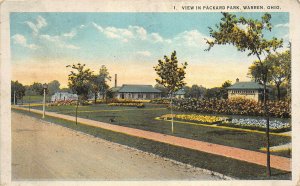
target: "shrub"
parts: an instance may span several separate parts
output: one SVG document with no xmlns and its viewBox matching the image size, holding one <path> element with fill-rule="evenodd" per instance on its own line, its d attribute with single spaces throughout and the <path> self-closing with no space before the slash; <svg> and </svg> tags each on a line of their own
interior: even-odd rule
<svg viewBox="0 0 300 186">
<path fill-rule="evenodd" d="M 150 101 L 150 103 L 161 104 L 170 104 L 170 99 L 166 98 L 160 98 L 162 99 L 158 98 L 160 99 L 154 99 Z"/>
<path fill-rule="evenodd" d="M 142 108 L 146 106 L 142 103 L 110 103 L 107 105 L 112 106 L 120 106 L 133 107 Z"/>
<path fill-rule="evenodd" d="M 70 105 L 76 105 L 77 100 L 61 100 L 53 102 L 47 104 L 47 106 L 55 106 Z"/>
<path fill-rule="evenodd" d="M 210 100 L 186 99 L 178 99 L 174 100 L 174 109 L 183 111 L 187 111 L 203 113 L 215 114 L 238 115 L 261 116 L 263 116 L 264 111 L 263 109 L 263 105 L 261 102 L 257 102 L 253 100 L 237 98 L 238 99 L 222 100 L 218 100 L 214 99 Z M 271 117 L 287 118 L 291 117 L 290 101 L 268 101 L 267 104 L 268 110 Z"/>
</svg>

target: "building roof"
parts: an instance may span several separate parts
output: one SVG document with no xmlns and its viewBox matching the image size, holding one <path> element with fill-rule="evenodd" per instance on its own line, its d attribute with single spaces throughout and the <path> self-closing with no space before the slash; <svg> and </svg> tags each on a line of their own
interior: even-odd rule
<svg viewBox="0 0 300 186">
<path fill-rule="evenodd" d="M 111 90 L 112 92 L 116 92 L 122 87 L 118 86 L 116 87 L 112 87 Z"/>
<path fill-rule="evenodd" d="M 177 91 L 173 94 L 178 95 L 185 95 L 185 93 L 186 93 L 184 89 L 181 89 Z"/>
<path fill-rule="evenodd" d="M 226 88 L 226 89 L 231 90 L 259 90 L 263 89 L 263 85 L 256 82 L 237 82 L 231 86 Z"/>
<path fill-rule="evenodd" d="M 157 89 L 153 88 L 153 86 L 151 85 L 139 85 L 129 84 L 125 84 L 117 90 L 118 92 L 123 93 L 161 93 L 161 91 Z"/>
</svg>

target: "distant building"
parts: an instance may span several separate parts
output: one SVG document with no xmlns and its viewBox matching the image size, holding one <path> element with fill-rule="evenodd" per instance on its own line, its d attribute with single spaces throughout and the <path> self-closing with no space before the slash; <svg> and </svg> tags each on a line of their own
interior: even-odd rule
<svg viewBox="0 0 300 186">
<path fill-rule="evenodd" d="M 157 98 L 161 98 L 161 91 L 154 88 L 153 87 L 152 85 L 144 85 L 126 84 L 122 85 L 124 86 L 118 87 L 114 87 L 110 90 L 112 91 L 115 98 L 122 99 L 137 99 L 148 100 Z"/>
<path fill-rule="evenodd" d="M 261 101 L 263 98 L 263 85 L 260 84 L 256 82 L 240 82 L 238 78 L 236 79 L 236 83 L 229 87 L 227 87 L 228 95 L 228 99 L 236 98 L 240 98 L 251 99 L 257 101 Z"/>
<path fill-rule="evenodd" d="M 78 98 L 77 94 L 73 94 L 66 92 L 56 92 L 51 98 L 51 102 L 66 100 L 77 100 Z"/>
<path fill-rule="evenodd" d="M 185 95 L 186 93 L 184 89 L 181 89 L 179 90 L 174 93 L 174 97 L 180 99 L 185 98 Z"/>
</svg>

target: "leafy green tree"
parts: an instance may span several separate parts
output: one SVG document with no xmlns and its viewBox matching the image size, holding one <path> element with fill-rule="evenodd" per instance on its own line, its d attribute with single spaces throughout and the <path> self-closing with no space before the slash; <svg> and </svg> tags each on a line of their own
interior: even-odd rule
<svg viewBox="0 0 300 186">
<path fill-rule="evenodd" d="M 238 51 L 244 52 L 247 51 L 249 56 L 256 56 L 261 67 L 263 67 L 263 62 L 262 58 L 281 47 L 283 40 L 280 40 L 274 37 L 269 40 L 265 38 L 264 31 L 272 31 L 272 26 L 270 21 L 271 19 L 271 14 L 265 13 L 261 18 L 261 20 L 254 19 L 241 17 L 237 18 L 233 13 L 224 12 L 219 24 L 217 24 L 215 29 L 209 27 L 210 36 L 212 37 L 212 40 L 207 40 L 207 43 L 209 46 L 207 50 L 208 51 L 215 45 L 223 45 L 230 44 L 236 47 Z M 261 74 L 263 74 L 264 90 L 264 114 L 266 118 L 267 122 L 266 132 L 267 140 L 267 175 L 271 177 L 270 158 L 270 153 L 269 130 L 269 119 L 266 102 L 266 86 L 268 75 L 268 69 L 264 69 Z"/>
<path fill-rule="evenodd" d="M 159 78 L 155 79 L 157 83 L 164 86 L 166 88 L 171 99 L 170 105 L 171 109 L 172 121 L 172 132 L 174 131 L 173 116 L 173 99 L 174 93 L 182 88 L 186 83 L 184 82 L 185 74 L 186 74 L 185 70 L 187 66 L 187 62 L 182 63 L 180 67 L 178 64 L 178 60 L 176 55 L 176 51 L 172 52 L 170 59 L 168 56 L 164 56 L 164 60 L 158 60 L 158 65 L 154 67 L 154 68 Z"/>
<path fill-rule="evenodd" d="M 44 91 L 43 93 L 44 89 L 43 91 L 43 84 L 42 83 L 34 82 L 31 86 L 30 84 L 30 88 L 34 93 L 36 95 L 43 95 Z"/>
<path fill-rule="evenodd" d="M 220 94 L 221 98 L 226 99 L 228 99 L 228 90 L 226 88 L 230 87 L 232 84 L 232 82 L 228 80 L 226 81 L 222 84 L 220 91 Z"/>
<path fill-rule="evenodd" d="M 221 88 L 219 87 L 215 87 L 207 89 L 204 97 L 207 99 L 220 99 L 221 97 Z"/>
<path fill-rule="evenodd" d="M 88 95 L 91 88 L 91 84 L 92 72 L 91 70 L 85 67 L 87 65 L 79 63 L 78 64 L 68 65 L 65 67 L 70 68 L 71 68 L 70 74 L 68 76 L 68 85 L 72 92 L 78 95 L 78 98 L 76 106 L 76 125 L 77 123 L 77 118 L 78 108 L 79 102 L 82 102 L 88 99 Z"/>
<path fill-rule="evenodd" d="M 187 97 L 196 98 L 198 99 L 204 97 L 206 90 L 206 88 L 200 85 L 201 86 L 199 86 L 195 84 L 187 91 L 186 90 Z"/>
<path fill-rule="evenodd" d="M 281 98 L 281 86 L 285 81 L 287 85 L 290 85 L 291 78 L 291 57 L 290 52 L 289 50 L 282 53 L 273 54 L 268 56 L 267 60 L 272 64 L 273 64 L 270 71 L 271 71 L 271 75 L 270 73 L 271 78 L 271 82 L 276 86 L 277 92 L 277 99 L 280 100 Z"/>
<path fill-rule="evenodd" d="M 52 95 L 59 91 L 60 91 L 60 84 L 58 80 L 54 80 L 49 83 L 48 84 L 48 90 L 50 95 Z"/>
<path fill-rule="evenodd" d="M 92 75 L 91 80 L 92 89 L 94 96 L 94 103 L 96 104 L 97 97 L 98 93 L 99 93 L 105 96 L 106 99 L 106 94 L 109 88 L 107 81 L 111 81 L 111 76 L 109 76 L 109 74 L 108 70 L 105 65 L 102 65 L 99 71 L 99 74 L 97 75 Z"/>
<path fill-rule="evenodd" d="M 60 91 L 65 92 L 73 93 L 71 89 L 66 87 L 62 88 L 61 87 Z"/>
<path fill-rule="evenodd" d="M 14 100 L 16 104 L 18 101 L 19 100 L 23 99 L 23 98 L 25 95 L 25 86 L 24 86 L 20 83 L 17 81 L 11 81 L 11 97 L 12 103 Z"/>
<path fill-rule="evenodd" d="M 36 95 L 34 91 L 32 90 L 32 86 L 30 86 L 26 85 L 25 88 L 25 95 L 27 96 L 28 100 L 26 100 L 28 104 L 29 111 L 30 113 L 31 104 L 30 106 L 31 102 L 31 96 Z"/>
<path fill-rule="evenodd" d="M 284 82 L 285 83 L 290 86 L 291 68 L 290 70 L 291 64 L 291 57 L 290 52 L 289 50 L 282 53 L 271 54 L 267 56 L 267 58 L 263 60 L 263 67 L 258 61 L 254 61 L 253 64 L 249 67 L 249 71 L 248 73 L 254 80 L 263 84 L 264 78 L 263 80 L 264 75 L 261 72 L 268 71 L 267 79 L 267 83 L 272 83 L 275 85 L 277 92 L 277 99 L 280 100 L 281 98 L 281 86 Z"/>
<path fill-rule="evenodd" d="M 166 89 L 163 85 L 159 84 L 155 84 L 154 88 L 161 91 L 161 96 L 163 97 L 167 97 L 168 96 L 168 92 L 167 87 Z"/>
</svg>

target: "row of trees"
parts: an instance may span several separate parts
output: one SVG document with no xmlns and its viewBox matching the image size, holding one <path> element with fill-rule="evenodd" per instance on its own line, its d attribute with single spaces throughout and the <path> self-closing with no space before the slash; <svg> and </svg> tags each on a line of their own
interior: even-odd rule
<svg viewBox="0 0 300 186">
<path fill-rule="evenodd" d="M 206 88 L 201 85 L 197 85 L 195 84 L 191 86 L 186 86 L 186 85 L 181 88 L 185 91 L 185 96 L 186 98 L 209 99 L 227 99 L 228 95 L 226 88 L 232 85 L 231 81 L 227 80 L 220 86 L 222 87 Z M 164 86 L 160 84 L 157 84 L 156 83 L 155 88 L 162 91 L 162 97 L 168 97 L 168 91 Z"/>
<path fill-rule="evenodd" d="M 34 82 L 33 84 L 29 85 L 24 85 L 21 83 L 17 81 L 11 81 L 11 99 L 13 102 L 14 98 L 17 104 L 18 100 L 19 100 L 23 101 L 23 97 L 26 95 L 27 96 L 32 96 L 43 95 L 43 85 L 42 83 Z M 53 80 L 47 84 L 48 86 L 47 93 L 51 95 L 52 95 L 56 92 L 61 90 L 59 81 L 55 80 Z"/>
<path fill-rule="evenodd" d="M 88 68 L 87 68 L 85 64 L 77 63 L 79 64 L 68 65 L 67 68 L 71 68 L 70 74 L 68 76 L 68 86 L 72 92 L 78 95 L 79 97 L 79 101 L 83 101 L 88 99 L 90 94 L 92 94 L 94 98 L 94 99 L 95 104 L 99 93 L 103 95 L 107 95 L 107 92 L 109 88 L 108 81 L 112 80 L 106 67 L 107 66 L 102 65 L 97 74 L 96 74 Z"/>
</svg>

